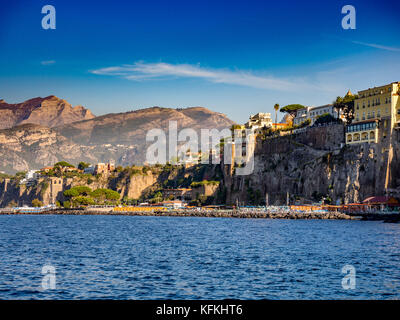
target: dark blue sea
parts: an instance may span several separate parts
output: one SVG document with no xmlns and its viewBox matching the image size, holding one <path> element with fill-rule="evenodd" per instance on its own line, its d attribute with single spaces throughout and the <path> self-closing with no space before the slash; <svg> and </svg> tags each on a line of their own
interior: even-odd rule
<svg viewBox="0 0 400 320">
<path fill-rule="evenodd" d="M 0 299 L 273 299 L 398 299 L 400 295 L 400 224 L 357 221 L 290 220 L 209 218 L 109 216 L 60 216 L 0 215 Z M 355 288 L 342 287 L 342 279 L 347 275 L 341 271 L 345 265 L 353 266 L 355 273 Z M 48 273 L 42 274 L 44 265 L 53 269 L 53 288 L 42 284 Z"/>
</svg>

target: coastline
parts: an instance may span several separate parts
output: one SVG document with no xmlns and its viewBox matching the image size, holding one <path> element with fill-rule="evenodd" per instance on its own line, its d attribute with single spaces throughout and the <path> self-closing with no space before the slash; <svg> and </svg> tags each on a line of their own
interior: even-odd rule
<svg viewBox="0 0 400 320">
<path fill-rule="evenodd" d="M 360 219 L 349 215 L 338 212 L 331 212 L 327 213 L 317 212 L 292 212 L 288 211 L 272 212 L 248 211 L 226 210 L 208 210 L 204 211 L 186 210 L 156 211 L 116 212 L 108 212 L 104 211 L 71 209 L 72 210 L 51 210 L 40 212 L 35 212 L 25 213 L 9 211 L 0 211 L 0 215 L 97 215 L 120 216 L 163 216 L 186 217 L 208 217 L 231 218 L 237 218 L 244 219 L 248 218 L 257 219 L 281 219 L 320 220 L 360 220 Z"/>
</svg>

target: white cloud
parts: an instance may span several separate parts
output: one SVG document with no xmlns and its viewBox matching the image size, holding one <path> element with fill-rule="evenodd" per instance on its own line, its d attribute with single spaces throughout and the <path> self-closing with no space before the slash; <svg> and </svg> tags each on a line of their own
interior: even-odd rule
<svg viewBox="0 0 400 320">
<path fill-rule="evenodd" d="M 361 45 L 370 47 L 375 48 L 381 49 L 389 51 L 400 52 L 400 48 L 395 47 L 391 47 L 377 44 L 372 43 L 368 43 L 357 41 L 350 41 L 353 43 Z"/>
<path fill-rule="evenodd" d="M 41 64 L 44 65 L 51 65 L 56 63 L 56 61 L 54 60 L 49 60 L 45 61 L 41 61 Z"/>
<path fill-rule="evenodd" d="M 103 68 L 91 71 L 91 73 L 100 75 L 117 76 L 136 81 L 141 81 L 151 79 L 186 78 L 197 78 L 206 80 L 215 83 L 231 84 L 256 88 L 286 91 L 297 91 L 307 89 L 316 89 L 319 87 L 302 78 L 290 79 L 283 79 L 271 76 L 255 74 L 251 72 L 238 70 L 233 71 L 224 69 L 216 69 L 204 68 L 199 65 L 181 64 L 174 65 L 167 63 L 153 63 L 135 62 L 135 64 L 110 67 Z"/>
</svg>

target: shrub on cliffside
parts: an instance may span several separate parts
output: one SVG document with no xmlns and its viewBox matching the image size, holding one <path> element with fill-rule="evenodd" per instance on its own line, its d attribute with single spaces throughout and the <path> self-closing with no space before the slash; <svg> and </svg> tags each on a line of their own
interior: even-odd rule
<svg viewBox="0 0 400 320">
<path fill-rule="evenodd" d="M 219 181 L 203 180 L 204 181 L 196 182 L 197 181 L 193 182 L 192 182 L 190 186 L 193 188 L 195 188 L 207 185 L 218 185 L 219 183 Z"/>
<path fill-rule="evenodd" d="M 315 120 L 314 125 L 324 124 L 331 123 L 338 123 L 342 121 L 340 119 L 336 119 L 335 117 L 328 113 L 326 113 L 317 117 L 316 122 Z"/>
<path fill-rule="evenodd" d="M 36 199 L 35 199 L 33 200 L 32 201 L 32 206 L 35 207 L 42 207 L 43 205 L 43 204 L 40 200 Z"/>
</svg>

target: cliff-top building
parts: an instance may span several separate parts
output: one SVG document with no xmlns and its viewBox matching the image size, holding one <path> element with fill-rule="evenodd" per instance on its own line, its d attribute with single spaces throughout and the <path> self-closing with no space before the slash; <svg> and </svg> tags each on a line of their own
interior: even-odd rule
<svg viewBox="0 0 400 320">
<path fill-rule="evenodd" d="M 354 119 L 352 124 L 346 127 L 346 144 L 354 144 L 366 142 L 372 143 L 376 143 L 386 138 L 398 124 L 400 120 L 400 102 L 399 98 L 400 82 L 394 82 L 389 84 L 364 90 L 358 92 L 358 97 L 354 102 Z M 379 128 L 383 129 L 380 138 L 379 135 Z"/>
<path fill-rule="evenodd" d="M 272 124 L 271 113 L 258 113 L 250 116 L 249 121 L 243 126 L 247 129 L 252 129 L 254 133 L 258 131 L 264 127 L 271 128 Z"/>
<path fill-rule="evenodd" d="M 296 115 L 293 120 L 293 125 L 299 125 L 308 120 L 312 122 L 309 124 L 313 125 L 318 118 L 319 117 L 325 114 L 329 114 L 333 116 L 335 118 L 339 117 L 338 116 L 337 110 L 334 108 L 332 104 L 328 104 L 326 105 L 314 107 L 307 107 L 297 110 Z M 340 115 L 340 118 L 342 118 L 342 115 Z"/>
</svg>

